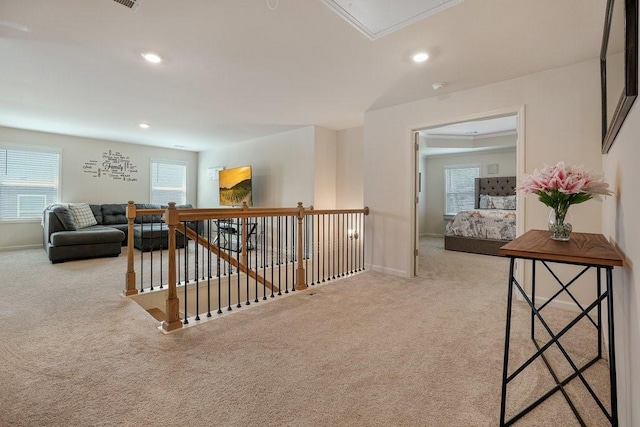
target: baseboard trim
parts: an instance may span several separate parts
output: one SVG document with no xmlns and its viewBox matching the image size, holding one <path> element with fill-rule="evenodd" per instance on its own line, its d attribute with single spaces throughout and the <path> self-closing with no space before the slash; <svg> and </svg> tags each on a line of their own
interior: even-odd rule
<svg viewBox="0 0 640 427">
<path fill-rule="evenodd" d="M 32 249 L 41 248 L 42 247 L 41 243 L 36 245 L 30 245 L 16 246 L 0 247 L 0 251 L 10 251 L 19 250 Z"/>
<path fill-rule="evenodd" d="M 420 234 L 420 237 L 430 237 L 443 238 L 444 236 L 443 234 L 431 233 L 424 233 Z"/>
<path fill-rule="evenodd" d="M 371 271 L 387 274 L 400 277 L 410 277 L 405 271 L 374 265 L 367 265 L 366 268 Z"/>
</svg>

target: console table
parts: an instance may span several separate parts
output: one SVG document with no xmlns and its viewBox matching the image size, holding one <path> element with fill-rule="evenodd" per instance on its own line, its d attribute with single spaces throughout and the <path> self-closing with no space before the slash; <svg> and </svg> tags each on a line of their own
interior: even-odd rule
<svg viewBox="0 0 640 427">
<path fill-rule="evenodd" d="M 569 242 L 561 242 L 552 240 L 548 231 L 538 230 L 531 230 L 500 248 L 499 254 L 510 258 L 507 306 L 506 331 L 504 353 L 500 421 L 501 426 L 511 425 L 555 393 L 561 392 L 581 425 L 586 425 L 564 387 L 576 378 L 580 380 L 613 427 L 618 425 L 615 357 L 612 274 L 613 266 L 623 266 L 623 260 L 602 234 L 572 233 Z M 505 420 L 507 385 L 537 358 L 542 359 L 557 384 L 528 406 L 509 419 Z M 509 374 L 508 367 L 511 321 L 511 310 L 514 288 L 518 290 L 531 309 L 531 338 L 537 350 L 528 360 Z M 598 341 L 598 353 L 593 359 L 579 368 L 558 340 L 585 316 L 594 326 Z M 607 299 L 609 347 L 608 351 L 610 388 L 610 411 L 603 405 L 583 375 L 586 370 L 602 357 L 602 303 Z M 552 331 L 540 313 L 550 303 L 563 293 L 567 293 L 580 309 L 580 313 L 557 333 Z M 597 296 L 593 302 L 586 306 L 581 305 L 571 293 L 570 286 L 588 270 L 593 268 L 597 269 Z M 535 300 L 536 270 L 536 263 L 541 263 L 553 276 L 562 288 L 543 304 L 536 306 Z M 531 297 L 527 296 L 523 288 L 514 277 L 514 265 L 517 258 L 532 260 Z M 573 370 L 572 374 L 563 379 L 557 375 L 544 353 L 552 344 L 558 348 Z M 573 279 L 564 284 L 552 270 L 550 264 L 570 264 L 584 267 Z M 534 322 L 537 318 L 551 338 L 542 346 L 534 337 Z M 601 274 L 605 270 L 606 282 L 606 290 L 602 291 Z M 597 309 L 597 319 L 590 313 L 593 309 Z"/>
</svg>

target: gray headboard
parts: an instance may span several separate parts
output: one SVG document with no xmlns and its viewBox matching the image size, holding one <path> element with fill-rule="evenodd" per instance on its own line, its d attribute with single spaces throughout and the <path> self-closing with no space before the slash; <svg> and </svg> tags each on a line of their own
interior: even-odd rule
<svg viewBox="0 0 640 427">
<path fill-rule="evenodd" d="M 507 177 L 495 177 L 475 178 L 475 208 L 479 208 L 480 195 L 503 196 L 515 195 L 516 191 L 517 181 L 515 176 L 511 176 Z"/>
</svg>

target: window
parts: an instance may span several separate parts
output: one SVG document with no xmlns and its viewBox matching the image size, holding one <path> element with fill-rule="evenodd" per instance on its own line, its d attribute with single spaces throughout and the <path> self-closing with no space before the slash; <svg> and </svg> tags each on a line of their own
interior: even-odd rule
<svg viewBox="0 0 640 427">
<path fill-rule="evenodd" d="M 23 219 L 40 219 L 46 206 L 59 201 L 60 152 L 38 148 L 0 146 L 0 220 Z"/>
<path fill-rule="evenodd" d="M 186 204 L 186 186 L 187 164 L 184 162 L 156 160 L 151 160 L 151 192 L 150 203 L 157 204 L 168 204 L 168 202 L 174 202 L 177 204 Z"/>
<path fill-rule="evenodd" d="M 480 165 L 464 165 L 462 166 L 445 166 L 445 215 L 454 215 L 461 211 L 465 210 L 474 209 L 475 205 L 475 179 L 480 176 Z"/>
</svg>

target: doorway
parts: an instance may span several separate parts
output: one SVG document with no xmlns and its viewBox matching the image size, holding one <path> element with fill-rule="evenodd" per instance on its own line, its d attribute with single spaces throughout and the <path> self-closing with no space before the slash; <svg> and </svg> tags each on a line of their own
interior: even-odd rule
<svg viewBox="0 0 640 427">
<path fill-rule="evenodd" d="M 446 181 L 462 177 L 467 180 L 476 173 L 480 177 L 492 177 L 519 176 L 524 168 L 524 107 L 520 107 L 463 118 L 424 126 L 413 129 L 415 177 L 415 202 L 413 215 L 414 241 L 414 256 L 413 272 L 415 276 L 419 275 L 419 248 L 421 236 L 443 236 L 448 222 L 452 217 L 452 212 L 464 205 L 465 197 L 470 197 L 473 201 L 473 196 L 457 194 Z M 523 212 L 523 198 L 517 196 L 518 201 L 515 212 L 517 217 L 515 235 L 521 235 L 524 230 Z"/>
</svg>

